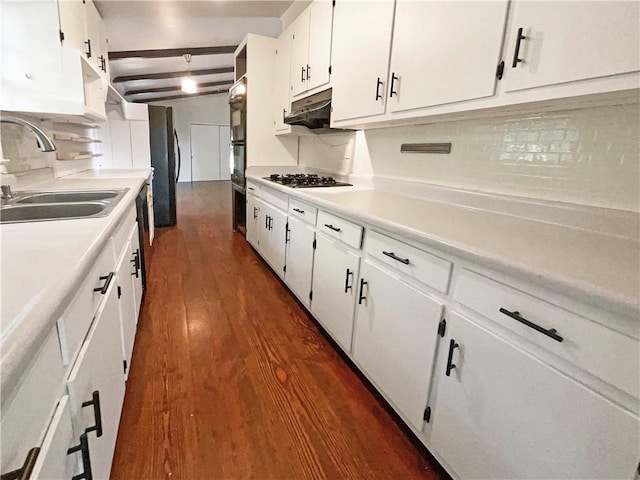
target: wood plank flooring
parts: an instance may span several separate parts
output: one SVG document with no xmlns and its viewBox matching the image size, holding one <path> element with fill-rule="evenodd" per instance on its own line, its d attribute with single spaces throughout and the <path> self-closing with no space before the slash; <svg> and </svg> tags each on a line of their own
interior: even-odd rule
<svg viewBox="0 0 640 480">
<path fill-rule="evenodd" d="M 112 471 L 112 479 L 425 479 L 447 478 L 445 473 L 426 451 L 400 427 L 393 415 L 346 362 L 242 236 L 231 231 L 231 188 L 229 182 L 201 182 L 178 186 L 178 227 L 158 229 L 148 272 L 148 288 L 139 323 Z"/>
</svg>

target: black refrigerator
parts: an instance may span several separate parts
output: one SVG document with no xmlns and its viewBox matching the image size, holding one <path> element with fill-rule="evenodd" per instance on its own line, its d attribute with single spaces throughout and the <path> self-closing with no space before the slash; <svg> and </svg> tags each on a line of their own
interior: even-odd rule
<svg viewBox="0 0 640 480">
<path fill-rule="evenodd" d="M 180 150 L 177 135 L 173 123 L 173 113 L 171 107 L 149 105 L 148 109 L 149 115 L 151 165 L 154 169 L 152 186 L 154 203 L 153 208 L 156 228 L 176 225 L 176 185 L 180 167 Z"/>
</svg>

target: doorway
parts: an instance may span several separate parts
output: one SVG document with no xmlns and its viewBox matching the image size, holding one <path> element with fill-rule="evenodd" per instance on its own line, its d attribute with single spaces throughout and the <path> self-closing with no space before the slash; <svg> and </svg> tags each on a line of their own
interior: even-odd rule
<svg viewBox="0 0 640 480">
<path fill-rule="evenodd" d="M 190 131 L 191 163 L 192 181 L 205 181 L 230 180 L 230 133 L 229 126 L 222 125 L 200 124 L 190 124 Z"/>
</svg>

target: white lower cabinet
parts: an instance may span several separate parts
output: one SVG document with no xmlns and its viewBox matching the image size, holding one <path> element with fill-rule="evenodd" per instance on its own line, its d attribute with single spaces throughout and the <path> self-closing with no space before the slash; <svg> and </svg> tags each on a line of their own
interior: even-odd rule
<svg viewBox="0 0 640 480">
<path fill-rule="evenodd" d="M 133 297 L 135 309 L 134 316 L 134 321 L 136 325 L 138 320 L 142 303 L 143 292 L 142 273 L 142 258 L 139 231 L 137 222 L 131 232 L 129 240 L 129 249 L 130 257 L 131 277 L 133 285 Z"/>
<path fill-rule="evenodd" d="M 339 345 L 347 352 L 351 352 L 351 344 L 353 329 L 354 310 L 358 289 L 357 281 L 359 272 L 360 256 L 354 253 L 337 240 L 331 240 L 322 234 L 318 234 L 313 273 L 311 311 Z"/>
<path fill-rule="evenodd" d="M 259 249 L 259 244 L 258 242 L 260 222 L 259 224 L 261 202 L 258 198 L 251 194 L 247 194 L 246 222 L 246 239 L 254 248 Z"/>
<path fill-rule="evenodd" d="M 98 312 L 68 379 L 67 384 L 70 400 L 74 431 L 77 439 L 82 433 L 87 433 L 93 479 L 101 479 L 109 477 L 125 390 L 122 361 L 122 345 L 116 282 L 112 281 L 105 293 L 105 298 Z"/>
<path fill-rule="evenodd" d="M 124 370 L 126 375 L 131 358 L 136 331 L 136 321 L 137 317 L 136 308 L 136 304 L 134 296 L 134 283 L 132 277 L 132 271 L 138 272 L 136 265 L 132 265 L 130 253 L 130 242 L 123 252 L 116 267 L 116 277 L 121 329 L 123 360 L 124 358 L 125 365 Z"/>
<path fill-rule="evenodd" d="M 50 425 L 44 439 L 30 478 L 34 480 L 69 479 L 83 472 L 81 460 L 82 450 L 74 451 L 76 446 L 81 443 L 73 433 L 69 404 L 69 398 L 66 394 L 59 402 Z"/>
<path fill-rule="evenodd" d="M 274 207 L 261 201 L 259 220 L 260 221 L 258 238 L 259 244 L 259 250 L 267 261 L 280 277 L 284 276 L 285 255 L 286 247 L 286 233 L 287 215 Z"/>
<path fill-rule="evenodd" d="M 630 413 L 479 325 L 453 312 L 449 319 L 442 358 L 445 362 L 437 390 L 437 397 L 433 404 L 433 425 L 431 433 L 431 447 L 444 459 L 458 478 L 536 478 L 540 479 L 579 478 L 632 478 L 637 473 L 640 448 L 640 425 L 638 416 Z"/>
<path fill-rule="evenodd" d="M 354 328 L 353 355 L 356 362 L 403 416 L 418 430 L 422 430 L 424 414 L 428 399 L 438 337 L 438 326 L 442 316 L 443 304 L 402 281 L 394 275 L 366 260 L 363 264 L 360 277 L 363 285 Z"/>
<path fill-rule="evenodd" d="M 309 307 L 310 303 L 309 294 L 311 290 L 311 284 L 314 253 L 313 243 L 315 238 L 315 229 L 304 222 L 291 217 L 289 217 L 287 227 L 288 231 L 286 255 L 286 262 L 285 281 L 290 288 L 294 291 L 305 305 Z"/>
</svg>

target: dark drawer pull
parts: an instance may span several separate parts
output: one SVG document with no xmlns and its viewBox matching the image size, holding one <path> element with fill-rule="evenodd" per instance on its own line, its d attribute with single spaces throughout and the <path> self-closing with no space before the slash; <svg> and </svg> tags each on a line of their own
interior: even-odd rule
<svg viewBox="0 0 640 480">
<path fill-rule="evenodd" d="M 304 210 L 299 209 L 297 208 L 293 208 L 293 212 L 294 211 L 298 213 L 303 214 L 305 213 Z"/>
<path fill-rule="evenodd" d="M 451 339 L 449 348 L 447 364 L 446 369 L 446 376 L 450 376 L 451 372 L 451 370 L 456 368 L 456 365 L 452 363 L 453 357 L 453 351 L 460 346 L 456 343 L 454 339 Z"/>
<path fill-rule="evenodd" d="M 1 475 L 0 480 L 28 480 L 31 475 L 41 448 L 35 447 L 30 449 L 21 468 L 15 470 Z"/>
<path fill-rule="evenodd" d="M 392 252 L 383 251 L 382 253 L 387 256 L 393 259 L 406 265 L 409 265 L 410 263 L 409 259 L 399 257 Z"/>
<path fill-rule="evenodd" d="M 249 190 L 253 191 L 256 189 L 253 187 L 248 187 Z"/>
<path fill-rule="evenodd" d="M 559 342 L 563 342 L 563 337 L 558 334 L 556 329 L 553 328 L 548 330 L 520 316 L 519 311 L 514 311 L 512 312 L 500 307 L 499 312 L 506 315 L 527 326 L 555 340 Z"/>
<path fill-rule="evenodd" d="M 353 272 L 349 269 L 346 270 L 345 286 L 344 293 L 348 293 L 349 290 L 352 289 L 352 285 L 350 285 L 349 280 L 349 276 L 353 277 Z"/>
<path fill-rule="evenodd" d="M 114 272 L 110 272 L 107 276 L 101 276 L 100 275 L 99 280 L 104 280 L 105 282 L 103 286 L 94 288 L 93 292 L 99 292 L 103 295 L 106 294 L 106 293 L 114 275 Z"/>
<path fill-rule="evenodd" d="M 101 437 L 103 433 L 102 426 L 101 414 L 100 395 L 98 389 L 92 393 L 92 400 L 81 403 L 83 408 L 93 406 L 94 412 L 95 425 L 86 429 L 85 428 L 85 433 L 95 431 L 97 437 Z"/>
<path fill-rule="evenodd" d="M 363 279 L 361 279 L 360 282 L 360 292 L 358 302 L 359 306 L 363 301 L 367 299 L 367 297 L 363 295 L 364 286 L 369 284 Z"/>
<path fill-rule="evenodd" d="M 77 475 L 74 475 L 71 480 L 93 480 L 92 473 L 90 455 L 87 435 L 88 434 L 84 433 L 79 436 L 80 441 L 79 445 L 72 447 L 67 450 L 67 455 L 80 451 L 81 453 L 83 468 L 83 472 Z"/>
<path fill-rule="evenodd" d="M 134 254 L 134 258 L 129 261 L 133 264 L 135 271 L 130 275 L 135 275 L 136 278 L 139 278 L 140 263 L 139 254 L 139 250 L 138 248 Z"/>
<path fill-rule="evenodd" d="M 513 60 L 512 64 L 512 68 L 516 68 L 518 63 L 523 61 L 519 57 L 520 48 L 521 44 L 521 41 L 526 39 L 527 37 L 521 34 L 524 32 L 522 27 L 518 29 L 517 35 L 517 39 L 515 47 Z"/>
<path fill-rule="evenodd" d="M 335 227 L 331 224 L 324 224 L 324 226 L 336 232 L 340 232 L 342 230 L 339 228 Z"/>
</svg>

